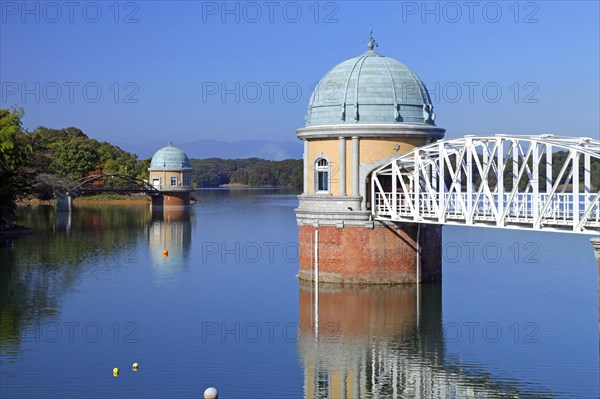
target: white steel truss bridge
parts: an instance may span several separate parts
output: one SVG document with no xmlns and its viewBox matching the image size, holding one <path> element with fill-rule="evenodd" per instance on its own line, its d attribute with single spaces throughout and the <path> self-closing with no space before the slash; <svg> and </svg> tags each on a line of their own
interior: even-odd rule
<svg viewBox="0 0 600 399">
<path fill-rule="evenodd" d="M 377 169 L 371 175 L 371 210 L 375 220 L 397 222 L 464 225 L 594 234 L 600 232 L 600 141 L 589 138 L 558 137 L 550 135 L 529 136 L 491 135 L 487 136 L 471 136 L 439 141 L 414 149 Z"/>
</svg>

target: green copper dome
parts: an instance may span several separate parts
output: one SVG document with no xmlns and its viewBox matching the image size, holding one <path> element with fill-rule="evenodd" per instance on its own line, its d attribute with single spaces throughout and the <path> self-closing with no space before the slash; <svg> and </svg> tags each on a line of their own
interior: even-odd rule
<svg viewBox="0 0 600 399">
<path fill-rule="evenodd" d="M 191 165 L 187 156 L 181 149 L 174 147 L 169 142 L 169 145 L 158 150 L 152 158 L 149 170 L 176 170 L 191 169 Z"/>
<path fill-rule="evenodd" d="M 311 97 L 306 118 L 307 126 L 346 124 L 394 124 L 398 123 L 434 125 L 435 116 L 428 91 L 418 76 L 403 64 L 391 58 L 383 56 L 372 50 L 377 45 L 372 37 L 368 47 L 368 51 L 358 56 L 342 62 L 329 71 L 321 80 Z"/>
</svg>

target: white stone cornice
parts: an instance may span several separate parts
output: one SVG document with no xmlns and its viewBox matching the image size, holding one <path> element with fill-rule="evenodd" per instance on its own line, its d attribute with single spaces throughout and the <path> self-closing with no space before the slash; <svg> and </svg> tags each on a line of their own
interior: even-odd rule
<svg viewBox="0 0 600 399">
<path fill-rule="evenodd" d="M 150 172 L 185 172 L 192 171 L 192 167 L 172 168 L 155 167 L 151 167 L 147 169 Z"/>
<path fill-rule="evenodd" d="M 297 129 L 296 134 L 299 139 L 337 138 L 342 137 L 352 138 L 352 136 L 365 137 L 430 137 L 438 139 L 444 137 L 445 129 L 427 124 L 402 124 L 356 124 L 350 125 L 346 124 L 311 126 Z"/>
</svg>

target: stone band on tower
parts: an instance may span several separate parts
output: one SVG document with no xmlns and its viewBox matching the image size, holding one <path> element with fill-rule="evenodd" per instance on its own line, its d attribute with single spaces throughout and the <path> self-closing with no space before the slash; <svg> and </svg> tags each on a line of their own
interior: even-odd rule
<svg viewBox="0 0 600 399">
<path fill-rule="evenodd" d="M 366 52 L 337 65 L 322 78 L 311 97 L 305 127 L 297 130 L 297 137 L 304 141 L 304 192 L 299 197 L 299 206 L 296 211 L 300 240 L 300 279 L 314 280 L 313 266 L 318 255 L 319 281 L 337 283 L 416 283 L 441 279 L 441 227 L 428 225 L 388 224 L 371 221 L 370 176 L 373 171 L 393 159 L 415 148 L 439 140 L 446 130 L 435 126 L 433 108 L 427 89 L 417 75 L 401 63 L 374 51 L 376 44 L 372 36 Z"/>
</svg>

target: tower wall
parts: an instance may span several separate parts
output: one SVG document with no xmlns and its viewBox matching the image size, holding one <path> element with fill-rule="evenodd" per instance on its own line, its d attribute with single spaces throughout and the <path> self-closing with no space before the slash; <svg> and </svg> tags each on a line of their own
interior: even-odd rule
<svg viewBox="0 0 600 399">
<path fill-rule="evenodd" d="M 344 145 L 346 154 L 344 164 L 340 160 L 340 156 L 339 152 L 340 148 L 338 136 L 333 138 L 319 139 L 309 140 L 307 158 L 309 166 L 308 175 L 308 194 L 314 194 L 315 190 L 315 180 L 314 161 L 322 155 L 332 164 L 330 182 L 330 194 L 335 195 L 340 192 L 340 177 L 343 168 L 346 175 L 345 184 L 345 193 L 352 193 L 352 180 L 353 176 L 351 155 L 352 153 L 352 142 L 350 137 L 345 137 L 345 141 Z M 417 147 L 427 144 L 427 137 L 369 137 L 360 139 L 360 161 L 362 165 L 391 157 L 397 156 L 410 151 Z"/>
<path fill-rule="evenodd" d="M 429 282 L 441 280 L 442 270 L 442 227 L 434 225 L 421 225 L 419 230 L 418 225 L 407 224 L 389 225 L 374 224 L 372 227 L 348 226 L 341 228 L 329 225 L 316 227 L 312 225 L 300 225 L 299 230 L 299 247 L 300 269 L 298 277 L 303 280 L 315 280 L 315 231 L 318 230 L 318 269 L 320 282 L 344 284 L 387 284 Z"/>
<path fill-rule="evenodd" d="M 190 205 L 190 192 L 186 191 L 180 192 L 164 192 L 160 195 L 152 196 L 152 208 L 161 207 L 186 207 Z"/>
<path fill-rule="evenodd" d="M 176 178 L 177 184 L 174 186 L 181 187 L 190 187 L 190 184 L 187 183 L 191 181 L 191 171 L 187 170 L 161 170 L 149 169 L 149 184 L 154 185 L 154 179 L 159 179 L 160 189 L 168 189 L 171 185 L 171 178 Z"/>
</svg>

